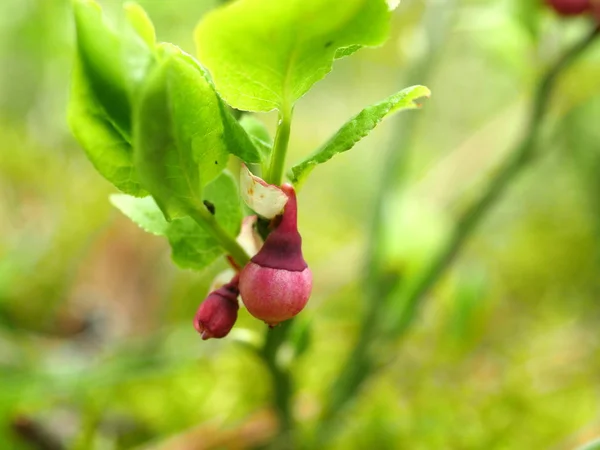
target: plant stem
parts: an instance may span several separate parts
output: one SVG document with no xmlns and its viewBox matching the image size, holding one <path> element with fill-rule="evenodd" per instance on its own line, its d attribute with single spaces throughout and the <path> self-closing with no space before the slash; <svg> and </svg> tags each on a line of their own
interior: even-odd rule
<svg viewBox="0 0 600 450">
<path fill-rule="evenodd" d="M 290 373 L 287 368 L 281 367 L 277 360 L 277 355 L 280 347 L 285 340 L 293 322 L 289 320 L 282 323 L 276 327 L 267 331 L 264 344 L 259 353 L 264 362 L 266 367 L 270 373 L 273 391 L 273 405 L 278 419 L 279 425 L 278 434 L 271 444 L 271 448 L 278 449 L 294 448 L 293 441 L 293 436 L 294 424 L 292 412 L 292 405 L 293 381 Z"/>
<path fill-rule="evenodd" d="M 270 374 L 273 390 L 273 405 L 277 415 L 279 424 L 278 435 L 271 444 L 272 448 L 280 449 L 293 448 L 293 431 L 294 427 L 291 404 L 293 389 L 293 380 L 288 369 L 280 366 L 277 361 L 278 350 L 285 341 L 288 332 L 293 320 L 289 320 L 274 328 L 267 330 L 264 344 L 259 353 L 265 364 Z M 281 110 L 269 166 L 266 172 L 265 181 L 270 184 L 281 185 L 284 171 L 285 163 L 291 128 L 292 108 L 283 106 Z"/>
<path fill-rule="evenodd" d="M 285 163 L 291 128 L 292 109 L 284 106 L 280 112 L 279 121 L 270 162 L 270 164 L 265 181 L 270 184 L 279 185 L 282 183 Z"/>
<path fill-rule="evenodd" d="M 294 448 L 294 423 L 292 411 L 293 379 L 288 367 L 282 367 L 277 358 L 281 345 L 285 342 L 288 333 L 293 323 L 294 319 L 290 319 L 273 328 L 267 328 L 263 345 L 257 352 L 263 361 L 270 375 L 272 386 L 272 404 L 278 420 L 278 432 L 276 436 L 268 447 L 279 450 L 290 448 Z M 270 230 L 264 227 L 260 232 L 263 239 L 266 239 Z"/>
<path fill-rule="evenodd" d="M 249 262 L 250 258 L 245 251 L 231 235 L 218 223 L 213 215 L 202 205 L 195 209 L 190 211 L 190 216 L 201 226 L 213 235 L 230 256 L 231 256 L 239 267 L 243 267 Z"/>
<path fill-rule="evenodd" d="M 275 448 L 282 449 L 292 442 L 293 421 L 291 411 L 292 383 L 289 371 L 279 366 L 276 359 L 279 348 L 284 341 L 292 321 L 287 321 L 273 329 L 267 331 L 264 345 L 258 352 L 270 374 L 273 386 L 273 402 L 279 421 L 279 433 L 273 444 Z M 248 262 L 250 258 L 228 232 L 221 227 L 210 212 L 202 207 L 191 212 L 192 218 L 200 225 L 206 229 L 220 242 L 223 247 L 233 258 L 240 267 L 244 267 Z"/>
<path fill-rule="evenodd" d="M 436 283 L 478 225 L 490 209 L 506 190 L 512 180 L 534 159 L 540 136 L 541 125 L 548 112 L 552 93 L 560 75 L 600 34 L 600 27 L 596 27 L 593 31 L 572 47 L 548 70 L 538 86 L 535 94 L 528 124 L 523 137 L 501 167 L 497 170 L 496 175 L 476 201 L 461 214 L 451 236 L 428 268 L 410 291 L 406 297 L 406 305 L 395 326 L 394 335 L 402 334 L 412 322 L 425 295 Z"/>
<path fill-rule="evenodd" d="M 379 332 L 378 325 L 385 310 L 385 302 L 401 278 L 398 273 L 384 272 L 381 262 L 382 256 L 381 232 L 385 215 L 385 208 L 390 199 L 390 192 L 398 192 L 404 183 L 410 152 L 418 122 L 422 116 L 418 113 L 398 116 L 394 134 L 385 157 L 378 189 L 375 199 L 369 233 L 369 242 L 365 260 L 363 286 L 366 302 L 366 310 L 362 317 L 358 338 L 331 390 L 329 400 L 323 411 L 315 442 L 325 442 L 335 431 L 335 417 L 358 391 L 362 383 L 376 367 L 371 356 L 371 348 L 376 344 Z M 442 56 L 453 21 L 457 0 L 448 0 L 442 5 L 428 3 L 420 28 L 425 29 L 430 51 L 413 64 L 405 79 L 404 85 L 409 85 L 427 83 Z"/>
<path fill-rule="evenodd" d="M 389 324 L 383 302 L 379 302 L 378 308 L 368 308 L 358 342 L 336 381 L 329 403 L 324 409 L 320 428 L 317 433 L 317 439 L 322 442 L 328 438 L 332 431 L 331 422 L 347 402 L 360 388 L 363 382 L 378 366 L 375 360 L 376 340 L 380 338 L 396 338 L 406 332 L 412 323 L 425 296 L 441 277 L 477 226 L 504 192 L 511 182 L 533 159 L 538 144 L 542 122 L 547 113 L 551 95 L 559 76 L 595 39 L 600 33 L 600 27 L 596 27 L 592 32 L 566 52 L 546 73 L 539 84 L 534 97 L 528 125 L 523 137 L 481 195 L 459 218 L 450 238 L 406 296 L 401 299 L 405 305 L 400 314 L 393 322 L 393 328 L 380 332 L 380 325 L 384 320 Z M 391 283 L 386 283 L 386 274 L 375 274 L 371 272 L 372 281 L 376 281 L 375 286 L 367 286 L 369 297 L 377 296 L 394 291 Z M 371 264 L 375 267 L 377 257 L 375 253 Z"/>
</svg>

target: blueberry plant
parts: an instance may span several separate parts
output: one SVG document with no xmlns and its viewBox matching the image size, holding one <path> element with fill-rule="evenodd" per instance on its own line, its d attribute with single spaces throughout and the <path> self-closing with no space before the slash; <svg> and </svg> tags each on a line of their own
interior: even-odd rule
<svg viewBox="0 0 600 450">
<path fill-rule="evenodd" d="M 112 196 L 112 203 L 148 232 L 164 236 L 170 241 L 174 261 L 183 268 L 201 270 L 223 254 L 240 273 L 231 289 L 238 289 L 249 312 L 272 326 L 296 315 L 306 305 L 312 286 L 312 275 L 302 257 L 300 236 L 296 228 L 296 195 L 293 185 L 282 185 L 294 105 L 313 85 L 330 71 L 334 60 L 350 55 L 361 47 L 379 45 L 387 38 L 391 8 L 387 1 L 322 1 L 298 2 L 242 1 L 217 9 L 202 19 L 195 32 L 199 61 L 170 43 L 156 43 L 153 25 L 139 5 L 127 4 L 124 9 L 125 20 L 118 32 L 107 24 L 97 3 L 83 0 L 74 2 L 78 48 L 69 116 L 72 129 L 97 171 L 124 193 Z M 418 106 L 415 100 L 430 95 L 424 86 L 412 86 L 361 112 L 340 129 L 329 141 L 291 169 L 290 178 L 297 188 L 315 166 L 350 148 L 369 133 L 386 115 Z M 262 228 L 266 241 L 261 250 L 244 248 L 237 238 L 243 218 L 240 198 L 264 221 L 271 221 L 271 228 Z M 232 109 L 258 113 L 278 110 L 279 124 L 273 142 L 256 119 L 235 120 Z M 241 178 L 227 169 L 230 156 L 244 164 L 241 174 L 242 191 L 235 180 Z M 197 316 L 196 325 L 202 331 L 212 319 L 207 317 L 208 305 Z M 220 304 L 230 318 L 234 311 L 222 302 L 211 303 L 211 316 L 220 314 Z M 223 337 L 227 332 L 201 332 L 204 337 Z M 237 303 L 236 295 L 218 297 Z"/>
<path fill-rule="evenodd" d="M 185 269 L 202 270 L 218 258 L 225 258 L 235 271 L 231 278 L 215 284 L 194 317 L 193 324 L 202 339 L 225 337 L 235 325 L 241 300 L 249 313 L 266 324 L 264 344 L 257 350 L 270 373 L 273 385 L 273 403 L 279 419 L 280 442 L 290 442 L 293 428 L 291 401 L 293 382 L 290 372 L 277 358 L 278 350 L 289 335 L 291 319 L 305 307 L 311 294 L 313 274 L 304 259 L 297 224 L 298 204 L 297 193 L 316 167 L 352 147 L 371 132 L 380 121 L 394 113 L 419 107 L 420 100 L 431 95 L 426 87 L 418 85 L 401 90 L 349 119 L 329 140 L 286 171 L 286 157 L 295 104 L 330 71 L 335 60 L 383 43 L 388 38 L 391 14 L 398 2 L 387 0 L 238 0 L 221 6 L 204 16 L 194 32 L 197 49 L 196 59 L 173 44 L 157 42 L 152 22 L 138 4 L 126 3 L 119 26 L 111 26 L 94 0 L 73 0 L 77 45 L 69 112 L 70 128 L 97 171 L 121 192 L 110 196 L 113 204 L 147 232 L 166 238 L 171 246 L 173 262 Z M 550 94 L 561 71 L 599 35 L 597 26 L 592 33 L 572 48 L 543 76 L 532 103 L 531 117 L 522 140 L 479 197 L 458 217 L 453 232 L 417 281 L 403 293 L 402 307 L 389 309 L 391 293 L 396 292 L 400 277 L 385 272 L 372 254 L 372 294 L 357 344 L 341 371 L 322 414 L 328 424 L 379 364 L 373 356 L 373 349 L 382 342 L 390 342 L 406 331 L 423 299 L 513 177 L 534 158 Z M 592 1 L 547 0 L 560 15 L 596 14 L 599 7 Z M 256 115 L 276 110 L 279 119 L 273 140 Z M 374 220 L 381 221 L 381 204 Z M 324 439 L 328 430 L 318 435 Z"/>
</svg>

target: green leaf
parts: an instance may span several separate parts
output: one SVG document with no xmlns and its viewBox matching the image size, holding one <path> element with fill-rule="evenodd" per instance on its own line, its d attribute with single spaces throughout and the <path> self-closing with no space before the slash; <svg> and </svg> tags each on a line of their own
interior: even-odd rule
<svg viewBox="0 0 600 450">
<path fill-rule="evenodd" d="M 366 108 L 341 127 L 320 149 L 303 161 L 292 168 L 291 178 L 294 184 L 300 185 L 316 165 L 324 163 L 337 154 L 349 150 L 359 141 L 366 136 L 386 117 L 393 113 L 404 110 L 414 109 L 420 106 L 417 101 L 421 98 L 430 96 L 430 90 L 423 86 L 413 86 L 403 90 L 372 106 Z"/>
<path fill-rule="evenodd" d="M 223 124 L 223 138 L 228 152 L 236 156 L 246 163 L 260 163 L 263 155 L 245 130 L 233 115 L 230 107 L 217 95 L 220 113 Z M 215 89 L 209 76 L 199 63 L 191 56 L 182 52 L 181 57 L 202 74 L 209 84 Z"/>
<path fill-rule="evenodd" d="M 254 140 L 246 131 L 232 114 L 228 105 L 219 97 L 219 106 L 224 129 L 223 135 L 227 149 L 230 153 L 236 156 L 246 163 L 259 163 L 265 160 L 265 155 L 264 150 L 260 148 Z"/>
<path fill-rule="evenodd" d="M 133 3 L 124 4 L 124 12 L 127 20 L 123 22 L 121 29 L 121 50 L 120 57 L 126 83 L 126 88 L 131 99 L 135 100 L 139 90 L 145 79 L 155 62 L 155 51 L 156 45 L 153 25 L 143 9 L 138 5 Z M 133 114 L 130 109 L 129 114 Z"/>
<path fill-rule="evenodd" d="M 261 121 L 253 115 L 249 114 L 244 114 L 240 120 L 239 123 L 244 129 L 249 136 L 254 145 L 259 151 L 262 157 L 262 161 L 268 161 L 273 144 L 271 137 L 263 122 Z"/>
<path fill-rule="evenodd" d="M 253 111 L 287 110 L 318 81 L 328 73 L 339 49 L 355 49 L 359 46 L 376 46 L 384 42 L 389 32 L 390 10 L 385 0 L 240 0 L 224 6 L 204 16 L 195 32 L 195 38 L 201 63 L 211 72 L 217 90 L 227 103 L 238 109 Z"/>
<path fill-rule="evenodd" d="M 166 234 L 172 249 L 172 258 L 179 267 L 200 270 L 207 266 L 224 253 L 220 245 L 208 231 L 189 217 L 185 217 L 180 219 L 176 219 L 171 222 Z M 239 201 L 238 187 L 230 173 L 226 171 L 206 187 L 204 200 L 210 202 L 215 207 L 215 217 L 218 223 L 233 236 L 238 236 L 242 219 L 242 212 Z"/>
<path fill-rule="evenodd" d="M 73 134 L 98 172 L 121 191 L 136 196 L 143 196 L 148 194 L 140 184 L 133 165 L 133 151 L 127 136 L 123 135 L 114 125 L 96 98 L 82 70 L 80 62 L 76 61 L 74 69 L 68 113 L 68 122 Z"/>
<path fill-rule="evenodd" d="M 137 198 L 121 194 L 111 195 L 111 201 L 116 207 L 144 230 L 153 234 L 167 236 L 172 250 L 172 259 L 182 268 L 201 270 L 210 264 L 218 257 L 223 254 L 223 250 L 209 232 L 189 217 L 178 218 L 168 222 L 152 197 Z M 238 234 L 242 216 L 239 200 L 237 185 L 229 172 L 225 171 L 206 187 L 204 200 L 211 203 L 215 209 L 215 218 L 222 227 L 233 235 Z"/>
<path fill-rule="evenodd" d="M 223 125 L 220 114 L 219 100 L 212 87 L 199 70 L 189 64 L 176 47 L 163 44 L 161 60 L 148 76 L 135 111 L 134 144 L 135 166 L 145 187 L 149 190 L 167 217 L 173 218 L 188 215 L 188 211 L 202 209 L 202 189 L 224 169 L 227 162 L 228 153 L 223 137 Z"/>
<path fill-rule="evenodd" d="M 172 260 L 181 268 L 199 270 L 203 269 L 224 253 L 218 242 L 190 217 L 185 217 L 173 220 L 167 232 L 167 237 L 172 250 Z"/>
<path fill-rule="evenodd" d="M 212 203 L 215 208 L 215 217 L 218 223 L 229 233 L 233 236 L 237 236 L 240 230 L 242 219 L 242 212 L 238 185 L 234 176 L 226 169 L 223 173 L 207 186 L 204 192 L 204 200 Z"/>
<path fill-rule="evenodd" d="M 138 198 L 123 194 L 111 194 L 110 199 L 111 203 L 141 228 L 147 232 L 152 234 L 165 236 L 170 224 L 166 220 L 162 212 L 152 197 L 148 196 L 143 198 Z"/>
<path fill-rule="evenodd" d="M 352 46 L 341 48 L 336 51 L 335 55 L 335 59 L 340 59 L 344 57 L 352 55 L 354 53 L 362 48 L 362 46 L 360 45 L 352 45 Z"/>
<path fill-rule="evenodd" d="M 124 135 L 129 135 L 131 128 L 131 102 L 128 94 L 126 78 L 121 63 L 121 42 L 118 35 L 104 22 L 100 6 L 92 0 L 74 0 L 73 5 L 77 38 L 77 48 L 83 71 L 88 82 L 90 89 L 117 129 Z"/>
<path fill-rule="evenodd" d="M 123 7 L 126 17 L 129 23 L 136 32 L 136 34 L 141 37 L 149 48 L 154 48 L 155 46 L 156 36 L 154 27 L 150 19 L 147 14 L 140 5 L 132 2 L 126 2 Z"/>
<path fill-rule="evenodd" d="M 73 4 L 77 34 L 77 53 L 73 74 L 68 119 L 71 130 L 98 172 L 123 192 L 136 196 L 148 195 L 141 186 L 133 165 L 133 150 L 131 144 L 131 98 L 154 61 L 154 56 L 146 41 L 138 35 L 138 31 L 146 33 L 147 39 L 152 25 L 142 9 L 136 5 L 129 5 L 126 10 L 129 21 L 119 35 L 104 22 L 100 8 L 95 2 L 86 0 L 75 0 Z"/>
</svg>

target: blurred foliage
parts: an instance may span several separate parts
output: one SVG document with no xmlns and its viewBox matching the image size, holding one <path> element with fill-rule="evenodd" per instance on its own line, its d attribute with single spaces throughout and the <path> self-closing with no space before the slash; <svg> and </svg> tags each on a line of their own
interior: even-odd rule
<svg viewBox="0 0 600 450">
<path fill-rule="evenodd" d="M 230 339 L 202 343 L 190 322 L 214 275 L 226 266 L 221 260 L 200 275 L 174 267 L 165 242 L 138 229 L 108 203 L 112 189 L 94 170 L 67 131 L 65 115 L 73 53 L 73 27 L 68 0 L 6 0 L 0 3 L 0 394 L 0 447 L 22 449 L 67 447 L 72 449 L 179 448 L 245 448 L 266 443 L 274 429 L 267 407 L 270 385 L 261 361 L 239 343 L 255 342 L 264 329 L 243 310 Z M 543 158 L 515 183 L 432 294 L 412 332 L 401 341 L 380 349 L 388 363 L 353 403 L 331 448 L 569 449 L 600 435 L 600 343 L 597 332 L 600 322 L 600 45 L 596 45 L 562 80 L 546 135 Z M 353 114 L 405 86 L 407 79 L 429 85 L 434 96 L 412 124 L 405 179 L 390 221 L 391 265 L 410 276 L 430 254 L 456 208 L 473 194 L 511 145 L 522 126 L 524 104 L 542 68 L 590 26 L 583 18 L 562 22 L 531 0 L 463 0 L 458 3 L 429 80 L 410 70 L 433 50 L 423 24 L 426 8 L 435 8 L 444 1 L 404 0 L 394 16 L 392 37 L 382 48 L 362 51 L 335 64 L 334 71 L 298 103 L 291 140 L 290 165 L 323 142 Z M 352 152 L 317 170 L 300 195 L 300 222 L 307 258 L 315 275 L 314 295 L 292 335 L 301 356 L 292 363 L 298 390 L 295 413 L 308 437 L 334 376 L 352 344 L 363 306 L 360 282 L 372 205 L 387 146 L 400 146 L 403 136 L 396 134 L 408 115 L 384 123 Z M 200 17 L 217 2 L 196 0 L 158 1 L 139 1 L 156 24 L 158 40 L 174 42 L 193 54 L 193 29 Z M 103 1 L 108 12 L 121 8 L 118 0 Z M 273 131 L 275 115 L 269 115 L 267 125 Z"/>
</svg>

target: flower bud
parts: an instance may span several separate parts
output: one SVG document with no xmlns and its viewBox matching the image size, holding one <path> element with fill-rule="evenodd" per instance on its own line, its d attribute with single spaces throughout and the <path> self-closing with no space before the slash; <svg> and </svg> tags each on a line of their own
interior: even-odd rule
<svg viewBox="0 0 600 450">
<path fill-rule="evenodd" d="M 301 246 L 302 239 L 297 229 L 297 204 L 295 192 L 291 185 L 285 185 L 281 188 L 289 198 L 286 204 L 280 221 L 275 230 L 270 233 L 261 249 L 242 270 L 240 274 L 240 292 L 245 306 L 252 315 L 272 326 L 291 318 L 300 312 L 304 307 L 309 299 L 312 288 L 312 274 L 303 257 Z"/>
<path fill-rule="evenodd" d="M 224 337 L 229 333 L 237 319 L 237 315 L 239 307 L 237 298 L 239 294 L 238 285 L 238 276 L 236 275 L 229 283 L 224 285 L 218 289 L 211 292 L 201 304 L 194 318 L 194 327 L 200 333 L 203 340 L 211 338 L 220 338 Z"/>
<path fill-rule="evenodd" d="M 587 12 L 591 10 L 591 0 L 546 0 L 546 3 L 551 7 L 559 14 L 563 16 L 570 16 L 579 15 Z"/>
</svg>

